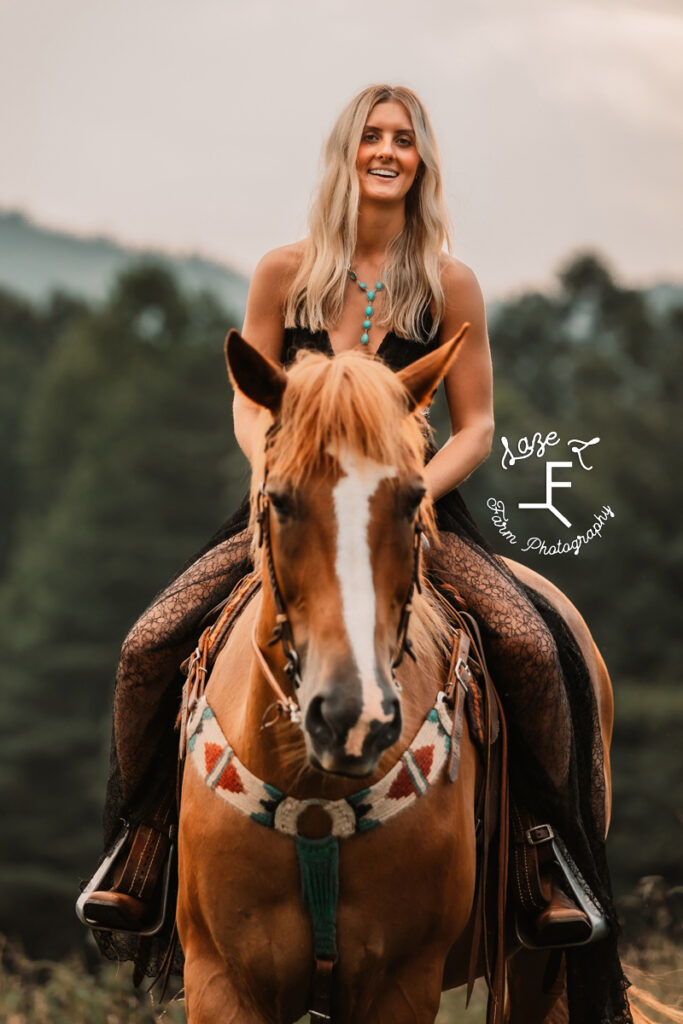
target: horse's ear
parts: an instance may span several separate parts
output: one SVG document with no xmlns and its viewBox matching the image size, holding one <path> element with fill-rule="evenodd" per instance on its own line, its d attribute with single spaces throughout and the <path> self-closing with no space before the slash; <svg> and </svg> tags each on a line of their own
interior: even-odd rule
<svg viewBox="0 0 683 1024">
<path fill-rule="evenodd" d="M 282 367 L 263 355 L 246 341 L 234 328 L 228 334 L 225 341 L 225 356 L 229 374 L 234 387 L 258 405 L 268 408 L 275 414 L 279 410 L 288 378 Z"/>
<path fill-rule="evenodd" d="M 410 411 L 412 412 L 428 405 L 434 392 L 442 378 L 446 375 L 456 356 L 466 332 L 470 326 L 469 322 L 465 322 L 455 336 L 430 353 L 422 357 L 396 374 L 405 386 L 410 396 Z"/>
</svg>

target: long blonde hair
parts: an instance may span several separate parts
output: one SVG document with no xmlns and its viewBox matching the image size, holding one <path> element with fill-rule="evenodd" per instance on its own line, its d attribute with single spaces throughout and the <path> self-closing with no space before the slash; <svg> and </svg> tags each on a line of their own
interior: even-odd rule
<svg viewBox="0 0 683 1024">
<path fill-rule="evenodd" d="M 366 88 L 349 103 L 337 120 L 325 146 L 322 178 L 309 215 L 309 235 L 305 242 L 302 261 L 288 293 L 285 304 L 285 326 L 304 326 L 315 332 L 337 322 L 341 316 L 348 271 L 356 247 L 359 193 L 356 157 L 368 115 L 377 103 L 392 101 L 403 103 L 411 118 L 421 163 L 417 178 L 406 197 L 404 228 L 388 247 L 384 279 L 386 286 L 383 322 L 399 335 L 414 338 L 423 337 L 423 313 L 433 299 L 435 314 L 429 336 L 435 335 L 443 314 L 444 298 L 440 277 L 440 254 L 445 242 L 450 252 L 448 219 L 443 200 L 441 174 L 437 148 L 428 114 L 417 96 L 408 88 L 377 85 Z"/>
</svg>

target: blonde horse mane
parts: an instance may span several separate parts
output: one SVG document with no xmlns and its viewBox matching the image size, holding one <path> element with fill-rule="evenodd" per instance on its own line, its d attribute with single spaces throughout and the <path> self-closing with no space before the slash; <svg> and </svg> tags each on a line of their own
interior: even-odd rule
<svg viewBox="0 0 683 1024">
<path fill-rule="evenodd" d="M 410 414 L 408 394 L 398 376 L 380 360 L 357 351 L 344 352 L 332 358 L 321 353 L 302 351 L 290 369 L 281 407 L 276 420 L 265 409 L 261 418 L 262 440 L 256 449 L 261 453 L 253 468 L 251 496 L 252 529 L 255 523 L 259 488 L 265 477 L 267 463 L 268 479 L 279 479 L 297 487 L 330 468 L 331 452 L 344 448 L 372 460 L 397 467 L 398 479 L 421 476 L 430 434 L 422 414 Z M 445 637 L 448 631 L 447 612 L 426 580 L 421 593 L 414 598 L 414 625 L 410 633 L 418 655 L 434 663 L 445 649 Z M 431 501 L 425 497 L 420 510 L 424 531 L 431 545 L 439 544 Z M 260 549 L 254 545 L 254 563 L 260 565 Z"/>
</svg>

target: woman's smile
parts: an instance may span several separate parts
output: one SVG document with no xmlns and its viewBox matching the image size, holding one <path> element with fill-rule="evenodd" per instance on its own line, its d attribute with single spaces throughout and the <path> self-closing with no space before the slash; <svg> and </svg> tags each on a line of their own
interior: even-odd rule
<svg viewBox="0 0 683 1024">
<path fill-rule="evenodd" d="M 389 197 L 393 200 L 404 198 L 414 181 L 421 162 L 415 140 L 415 133 L 410 116 L 402 103 L 392 101 L 379 103 L 371 110 L 363 130 L 356 161 L 356 167 L 359 177 L 361 196 L 368 198 Z"/>
</svg>

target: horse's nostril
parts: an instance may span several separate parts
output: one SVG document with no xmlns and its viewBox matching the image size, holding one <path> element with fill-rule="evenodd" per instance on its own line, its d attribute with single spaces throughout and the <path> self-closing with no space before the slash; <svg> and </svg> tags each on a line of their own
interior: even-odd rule
<svg viewBox="0 0 683 1024">
<path fill-rule="evenodd" d="M 306 718 L 306 728 L 318 742 L 329 744 L 343 742 L 348 731 L 357 721 L 359 711 L 356 702 L 348 699 L 339 687 L 334 692 L 315 697 L 311 700 Z"/>
<path fill-rule="evenodd" d="M 324 697 L 315 697 L 310 702 L 306 717 L 306 728 L 310 735 L 321 744 L 330 744 L 334 738 L 334 731 L 326 720 L 323 711 Z"/>
<path fill-rule="evenodd" d="M 372 737 L 375 748 L 379 750 L 386 749 L 397 741 L 400 737 L 402 726 L 402 719 L 400 705 L 396 701 L 394 715 L 390 722 L 381 723 Z"/>
</svg>

